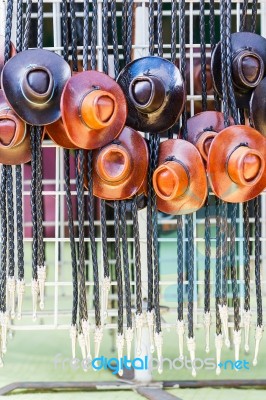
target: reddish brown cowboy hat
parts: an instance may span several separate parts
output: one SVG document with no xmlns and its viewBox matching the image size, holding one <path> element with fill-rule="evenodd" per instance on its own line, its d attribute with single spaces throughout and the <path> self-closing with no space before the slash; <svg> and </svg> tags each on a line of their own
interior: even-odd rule
<svg viewBox="0 0 266 400">
<path fill-rule="evenodd" d="M 199 151 L 204 161 L 207 162 L 208 158 L 208 152 L 212 141 L 217 134 L 219 132 L 224 129 L 224 117 L 223 113 L 215 111 L 204 111 L 206 112 L 199 113 L 188 119 L 187 124 L 187 129 L 188 141 L 195 145 Z"/>
<path fill-rule="evenodd" d="M 110 142 L 119 135 L 124 126 L 126 120 L 127 112 L 126 100 L 122 91 L 118 84 L 106 74 L 96 71 L 84 71 L 73 76 L 66 85 L 62 95 L 61 102 L 62 117 L 68 138 L 74 146 L 89 150 L 98 148 Z"/>
<path fill-rule="evenodd" d="M 59 120 L 53 123 L 46 126 L 45 127 L 44 133 L 45 133 L 51 138 L 54 143 L 61 147 L 68 149 L 77 149 L 78 147 L 74 145 L 67 135 L 65 126 L 63 122 L 61 117 Z"/>
<path fill-rule="evenodd" d="M 9 106 L 6 101 L 2 90 L 0 90 L 0 163 L 8 165 L 17 165 L 31 161 L 31 155 L 30 136 L 27 131 L 27 126 L 24 121 L 19 118 Z"/>
<path fill-rule="evenodd" d="M 264 78 L 259 84 L 254 91 L 251 98 L 250 103 L 250 115 L 253 126 L 264 136 L 266 136 L 266 78 Z"/>
<path fill-rule="evenodd" d="M 94 152 L 93 159 L 93 191 L 94 195 L 100 198 L 108 200 L 118 200 L 127 199 L 138 193 L 139 189 L 142 188 L 147 175 L 149 154 L 148 153 L 148 147 L 144 138 L 139 133 L 126 126 L 116 140 L 109 144 Z"/>
<path fill-rule="evenodd" d="M 192 144 L 184 140 L 178 139 L 170 139 L 160 144 L 158 166 L 154 172 L 153 177 L 153 186 L 157 196 L 157 206 L 159 210 L 168 214 L 180 215 L 184 214 L 188 214 L 196 211 L 203 206 L 207 195 L 207 179 L 204 165 L 199 152 Z"/>
<path fill-rule="evenodd" d="M 219 133 L 212 142 L 209 150 L 208 165 L 207 169 L 210 183 L 214 193 L 224 201 L 235 203 L 244 202 L 249 200 L 259 195 L 266 186 L 266 171 L 265 167 L 266 155 L 266 139 L 256 130 L 243 124 L 226 128 Z"/>
<path fill-rule="evenodd" d="M 70 68 L 66 61 L 58 55 L 50 51 L 42 49 L 33 49 L 21 52 L 9 60 L 3 68 L 1 82 L 7 100 L 16 113 L 26 122 L 33 125 L 45 125 L 54 122 L 60 118 L 60 99 L 65 83 L 71 76 Z"/>
<path fill-rule="evenodd" d="M 261 36 L 254 33 L 246 32 L 239 32 L 231 34 L 232 58 L 232 75 L 237 106 L 241 108 L 248 108 L 251 95 L 254 89 L 265 75 L 266 71 L 266 39 Z M 219 96 L 222 97 L 221 59 L 221 43 L 218 43 L 212 55 L 211 65 L 214 87 Z"/>
<path fill-rule="evenodd" d="M 183 109 L 185 101 L 185 87 L 179 70 L 174 64 L 167 60 L 160 57 L 154 57 L 150 56 L 138 59 L 126 65 L 119 75 L 117 81 L 124 92 L 127 100 L 128 108 L 128 116 L 126 124 L 136 130 L 150 132 L 161 132 L 165 131 L 175 124 L 179 117 Z"/>
<path fill-rule="evenodd" d="M 0 75 L 1 77 L 2 70 L 4 65 L 5 57 L 4 58 L 5 50 L 5 37 L 1 35 L 0 36 Z M 15 47 L 11 41 L 10 46 L 10 58 L 14 56 L 16 54 L 16 50 Z M 1 89 L 1 84 L 0 87 Z"/>
</svg>

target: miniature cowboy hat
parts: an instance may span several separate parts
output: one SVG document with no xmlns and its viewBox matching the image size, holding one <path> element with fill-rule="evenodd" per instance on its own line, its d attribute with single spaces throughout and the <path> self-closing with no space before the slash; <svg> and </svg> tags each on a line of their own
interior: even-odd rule
<svg viewBox="0 0 266 400">
<path fill-rule="evenodd" d="M 126 96 L 128 108 L 128 116 L 126 124 L 136 130 L 159 133 L 165 131 L 174 125 L 178 119 L 183 109 L 185 101 L 185 87 L 179 69 L 172 63 L 164 58 L 150 56 L 135 60 L 127 65 L 120 73 L 117 79 L 118 84 L 120 85 Z"/>
<path fill-rule="evenodd" d="M 265 75 L 266 57 L 266 39 L 261 36 L 254 33 L 246 32 L 239 32 L 231 34 L 232 56 L 232 76 L 237 106 L 241 108 L 249 108 L 249 102 L 252 92 Z M 222 96 L 221 58 L 221 43 L 218 43 L 212 55 L 212 59 L 211 64 L 214 87 L 219 96 Z"/>
<path fill-rule="evenodd" d="M 251 98 L 250 103 L 250 116 L 253 126 L 264 136 L 266 136 L 266 95 L 265 97 L 266 91 L 266 78 L 264 78 L 259 84 L 254 91 Z"/>
<path fill-rule="evenodd" d="M 204 161 L 207 162 L 209 149 L 212 141 L 217 134 L 219 132 L 224 129 L 224 117 L 223 113 L 215 111 L 206 111 L 195 115 L 187 120 L 187 140 L 197 147 Z"/>
<path fill-rule="evenodd" d="M 33 125 L 45 125 L 54 122 L 60 118 L 60 99 L 65 83 L 71 76 L 70 68 L 66 61 L 58 55 L 50 51 L 42 49 L 32 49 L 19 53 L 8 61 L 3 68 L 1 82 L 7 100 L 16 113 L 26 122 Z"/>
<path fill-rule="evenodd" d="M 158 166 L 154 172 L 153 177 L 153 186 L 157 196 L 157 208 L 161 211 L 170 214 L 179 215 L 192 213 L 202 207 L 205 201 L 207 194 L 207 179 L 204 165 L 199 152 L 192 144 L 184 140 L 178 139 L 169 139 L 160 144 Z"/>
<path fill-rule="evenodd" d="M 94 151 L 93 158 L 93 191 L 94 195 L 100 198 L 108 200 L 118 200 L 127 199 L 138 193 L 139 189 L 142 187 L 147 175 L 149 154 L 148 147 L 144 138 L 139 133 L 126 126 L 116 140 L 98 150 Z"/>
<path fill-rule="evenodd" d="M 27 126 L 24 121 L 19 118 L 10 107 L 6 101 L 2 90 L 0 90 L 0 163 L 7 165 L 17 165 L 25 163 L 31 161 L 31 155 L 30 136 L 27 131 Z"/>
<path fill-rule="evenodd" d="M 0 77 L 1 75 L 4 64 L 5 60 L 4 54 L 5 56 L 5 37 L 1 35 L 0 36 Z M 12 57 L 16 54 L 16 50 L 14 45 L 11 41 L 10 44 L 10 55 L 9 53 L 10 58 Z"/>
<path fill-rule="evenodd" d="M 221 131 L 213 140 L 209 150 L 207 170 L 210 183 L 214 193 L 218 197 L 227 202 L 238 203 L 247 201 L 259 195 L 266 186 L 266 171 L 265 167 L 266 155 L 266 139 L 256 130 L 250 127 L 243 125 L 230 126 Z"/>
<path fill-rule="evenodd" d="M 96 149 L 110 142 L 119 135 L 125 124 L 127 113 L 126 101 L 123 93 L 120 87 L 112 78 L 105 74 L 97 71 L 84 71 L 73 76 L 67 83 L 64 89 L 61 100 L 62 119 L 65 126 L 68 139 L 77 147 L 85 149 Z"/>
</svg>

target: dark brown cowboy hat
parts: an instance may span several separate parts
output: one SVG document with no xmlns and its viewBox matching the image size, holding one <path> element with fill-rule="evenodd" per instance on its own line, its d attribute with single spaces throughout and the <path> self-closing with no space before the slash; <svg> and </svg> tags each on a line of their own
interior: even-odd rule
<svg viewBox="0 0 266 400">
<path fill-rule="evenodd" d="M 27 124 L 19 118 L 9 106 L 5 98 L 2 90 L 0 90 L 0 163 L 8 165 L 17 165 L 25 163 L 31 161 L 31 155 L 30 136 L 27 129 Z"/>
<path fill-rule="evenodd" d="M 216 196 L 227 202 L 238 203 L 247 201 L 259 195 L 266 186 L 266 170 L 265 166 L 266 156 L 266 139 L 256 130 L 250 127 L 242 125 L 228 127 L 221 131 L 213 140 L 209 150 L 208 161 L 208 175 L 211 186 Z"/>
<path fill-rule="evenodd" d="M 223 113 L 215 111 L 206 111 L 195 115 L 187 120 L 187 129 L 188 141 L 195 145 L 199 151 L 204 161 L 207 162 L 208 158 L 208 152 L 212 141 L 217 134 L 219 132 L 224 129 L 224 117 Z"/>
<path fill-rule="evenodd" d="M 252 92 L 266 74 L 266 39 L 261 36 L 254 33 L 246 32 L 239 32 L 231 34 L 232 54 L 232 75 L 235 94 L 236 98 L 237 106 L 241 108 L 249 108 L 249 102 Z M 214 87 L 219 96 L 222 96 L 221 56 L 221 43 L 218 43 L 212 55 L 212 59 L 211 64 Z"/>
<path fill-rule="evenodd" d="M 0 36 L 0 75 L 1 77 L 2 70 L 4 65 L 5 57 L 4 58 L 5 50 L 5 37 L 1 35 Z M 16 54 L 16 50 L 15 47 L 11 41 L 10 44 L 10 55 L 9 53 L 10 58 L 14 56 Z M 1 85 L 0 87 L 1 89 Z"/>
<path fill-rule="evenodd" d="M 78 147 L 74 145 L 67 135 L 65 126 L 63 122 L 61 117 L 59 120 L 53 123 L 46 126 L 44 132 L 51 138 L 54 143 L 61 147 L 68 149 L 77 149 Z"/>
<path fill-rule="evenodd" d="M 77 147 L 85 149 L 96 149 L 110 142 L 119 135 L 124 126 L 126 120 L 127 112 L 126 100 L 122 91 L 118 84 L 106 74 L 96 71 L 85 71 L 75 75 L 69 80 L 64 89 L 61 100 L 62 119 L 65 126 L 68 139 Z"/>
<path fill-rule="evenodd" d="M 204 165 L 199 152 L 192 144 L 184 140 L 178 139 L 169 139 L 160 144 L 158 166 L 154 172 L 153 177 L 153 186 L 157 196 L 157 206 L 159 210 L 168 214 L 180 215 L 192 213 L 202 207 L 205 201 L 207 194 L 207 179 Z"/>
<path fill-rule="evenodd" d="M 254 91 L 251 98 L 250 103 L 250 115 L 253 126 L 264 136 L 266 136 L 266 78 L 264 78 L 259 84 Z"/>
<path fill-rule="evenodd" d="M 125 94 L 128 106 L 128 116 L 126 124 L 136 130 L 150 132 L 161 132 L 165 131 L 175 124 L 179 117 L 183 109 L 185 101 L 185 87 L 179 69 L 172 63 L 164 58 L 150 56 L 135 60 L 127 65 L 120 73 L 117 80 Z"/>
<path fill-rule="evenodd" d="M 17 114 L 26 122 L 33 125 L 45 125 L 54 122 L 60 118 L 60 99 L 65 83 L 71 76 L 70 68 L 66 61 L 58 55 L 50 51 L 42 49 L 25 50 L 12 58 L 4 66 L 1 80 L 3 89 L 8 102 Z"/>
<path fill-rule="evenodd" d="M 111 143 L 94 152 L 93 159 L 93 191 L 94 195 L 100 198 L 108 200 L 118 200 L 127 199 L 138 193 L 139 189 L 143 187 L 143 184 L 147 176 L 149 155 L 148 152 L 148 147 L 144 138 L 139 133 L 128 127 L 125 127 L 119 136 Z"/>
</svg>

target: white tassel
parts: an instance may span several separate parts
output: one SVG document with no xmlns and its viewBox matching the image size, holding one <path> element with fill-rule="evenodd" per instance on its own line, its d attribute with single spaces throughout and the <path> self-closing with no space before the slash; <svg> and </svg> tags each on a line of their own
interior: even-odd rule
<svg viewBox="0 0 266 400">
<path fill-rule="evenodd" d="M 85 338 L 83 333 L 79 333 L 78 338 L 79 345 L 81 350 L 83 362 L 82 361 L 83 370 L 86 372 L 88 370 L 87 366 L 87 362 L 86 345 Z"/>
<path fill-rule="evenodd" d="M 129 361 L 131 358 L 131 349 L 133 338 L 133 329 L 129 327 L 126 330 L 125 335 L 125 339 L 127 347 L 127 357 Z"/>
<path fill-rule="evenodd" d="M 251 311 L 249 310 L 244 310 L 243 313 L 243 324 L 244 328 L 245 342 L 245 351 L 248 352 L 249 352 L 249 337 L 251 321 Z"/>
<path fill-rule="evenodd" d="M 209 353 L 210 349 L 210 333 L 211 319 L 211 315 L 209 311 L 207 312 L 205 312 L 203 316 L 203 321 L 205 329 L 205 349 L 206 353 Z"/>
<path fill-rule="evenodd" d="M 76 357 L 76 346 L 77 332 L 76 325 L 71 325 L 70 330 L 71 347 L 72 351 L 72 359 L 73 363 L 75 363 Z"/>
<path fill-rule="evenodd" d="M 154 310 L 152 309 L 151 311 L 147 311 L 146 315 L 147 317 L 147 321 L 149 333 L 150 343 L 150 352 L 153 353 L 154 353 L 155 348 L 154 343 Z"/>
<path fill-rule="evenodd" d="M 238 361 L 239 359 L 240 348 L 241 342 L 241 329 L 240 329 L 237 331 L 233 330 L 233 341 L 235 348 L 235 361 Z"/>
<path fill-rule="evenodd" d="M 188 336 L 187 339 L 187 347 L 190 354 L 190 356 L 192 367 L 192 376 L 194 377 L 196 376 L 195 361 L 195 355 L 196 345 L 195 338 L 194 336 L 190 338 Z"/>
<path fill-rule="evenodd" d="M 177 320 L 177 330 L 179 342 L 179 359 L 182 360 L 184 359 L 184 338 L 185 328 L 184 321 L 182 320 Z"/>
<path fill-rule="evenodd" d="M 7 291 L 9 300 L 10 308 L 11 319 L 14 319 L 15 317 L 15 297 L 16 285 L 15 278 L 13 275 L 12 277 L 8 276 L 7 281 Z"/>
<path fill-rule="evenodd" d="M 256 327 L 255 340 L 255 354 L 253 362 L 253 366 L 255 366 L 257 365 L 257 361 L 259 350 L 260 342 L 262 338 L 263 334 L 263 326 L 258 326 Z"/>
<path fill-rule="evenodd" d="M 103 330 L 102 326 L 100 326 L 95 328 L 94 336 L 95 350 L 95 358 L 97 358 L 99 357 L 100 347 L 103 337 Z"/>
<path fill-rule="evenodd" d="M 216 371 L 216 375 L 220 375 L 221 371 L 221 367 L 219 365 L 221 362 L 221 352 L 223 344 L 223 338 L 222 334 L 218 334 L 220 335 L 216 335 L 215 338 L 216 356 L 217 366 Z"/>
<path fill-rule="evenodd" d="M 39 287 L 40 297 L 40 309 L 43 310 L 44 308 L 44 293 L 46 277 L 46 266 L 38 266 L 37 269 L 37 273 L 38 279 L 37 277 Z"/>
<path fill-rule="evenodd" d="M 87 356 L 86 358 L 90 360 L 92 359 L 91 354 L 90 337 L 90 325 L 88 320 L 82 320 L 82 331 L 84 336 L 85 342 L 85 344 Z"/>
<path fill-rule="evenodd" d="M 0 315 L 1 333 L 1 349 L 3 354 L 5 354 L 7 350 L 7 332 L 9 321 L 9 316 L 8 312 L 1 312 Z"/>
<path fill-rule="evenodd" d="M 104 321 L 108 316 L 108 297 L 111 285 L 111 281 L 110 277 L 104 277 L 103 281 L 102 282 L 102 314 Z"/>
<path fill-rule="evenodd" d="M 228 326 L 228 309 L 227 305 L 219 305 L 220 318 L 221 318 L 224 334 L 225 339 L 225 343 L 226 347 L 230 347 L 229 333 Z"/>
<path fill-rule="evenodd" d="M 25 292 L 25 282 L 22 278 L 22 280 L 17 280 L 16 285 L 18 299 L 17 312 L 17 319 L 20 320 L 21 320 L 22 314 L 22 308 L 23 296 Z"/>
<path fill-rule="evenodd" d="M 119 364 L 120 366 L 120 361 L 123 357 L 124 339 L 124 335 L 122 334 L 117 334 L 116 344 L 118 356 Z M 119 369 L 118 373 L 120 377 L 121 376 L 123 375 L 123 369 Z"/>
<path fill-rule="evenodd" d="M 141 353 L 141 344 L 142 336 L 143 318 L 143 314 L 136 314 L 135 319 L 136 331 L 137 349 L 137 355 L 139 356 Z"/>
<path fill-rule="evenodd" d="M 33 279 L 32 282 L 31 289 L 32 293 L 33 309 L 33 321 L 36 321 L 37 315 L 37 303 L 39 291 L 39 288 L 38 281 Z"/>
<path fill-rule="evenodd" d="M 160 375 L 163 371 L 162 358 L 162 351 L 163 339 L 162 332 L 156 333 L 158 332 L 155 332 L 154 337 L 154 341 L 157 351 L 158 361 L 159 363 L 158 368 L 158 372 Z"/>
</svg>

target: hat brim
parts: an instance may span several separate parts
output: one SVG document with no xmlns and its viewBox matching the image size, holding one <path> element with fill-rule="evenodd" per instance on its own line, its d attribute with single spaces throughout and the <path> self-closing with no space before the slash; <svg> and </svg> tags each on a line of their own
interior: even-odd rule
<svg viewBox="0 0 266 400">
<path fill-rule="evenodd" d="M 164 163 L 169 157 L 173 156 L 185 165 L 189 174 L 189 187 L 185 193 L 177 198 L 172 200 L 163 200 L 157 195 L 157 209 L 168 214 L 178 215 L 189 214 L 194 212 L 201 208 L 205 202 L 207 194 L 207 179 L 204 165 L 200 154 L 193 144 L 181 139 L 169 139 L 160 144 L 159 153 L 158 166 Z"/>
<path fill-rule="evenodd" d="M 19 116 L 22 119 L 29 124 L 42 126 L 52 123 L 59 119 L 61 114 L 60 107 L 60 100 L 62 92 L 66 82 L 71 76 L 70 68 L 66 61 L 60 56 L 50 51 L 42 49 L 31 49 L 19 53 L 8 61 L 3 68 L 1 80 L 1 84 L 8 102 L 13 109 Z M 22 81 L 25 74 L 32 66 L 37 67 L 44 67 L 48 69 L 53 77 L 54 83 L 53 93 L 50 100 L 43 104 L 38 104 L 30 102 L 25 96 L 22 89 Z"/>
<path fill-rule="evenodd" d="M 4 61 L 5 47 L 5 37 L 1 35 L 0 36 L 0 75 L 1 77 L 2 70 L 4 66 Z M 15 56 L 17 52 L 16 51 L 15 47 L 11 41 L 10 46 L 10 58 Z M 1 85 L 0 83 L 0 87 L 1 89 Z"/>
<path fill-rule="evenodd" d="M 79 148 L 90 150 L 98 148 L 110 142 L 118 136 L 125 124 L 127 112 L 126 100 L 123 92 L 115 80 L 103 73 L 96 71 L 86 71 L 76 74 L 68 81 L 64 89 L 61 100 L 62 119 L 65 126 L 67 135 L 70 141 Z M 118 105 L 117 111 L 117 115 L 112 124 L 102 129 L 91 129 L 84 123 L 80 117 L 79 107 L 85 95 L 94 89 L 95 87 L 108 92 L 114 96 Z"/>
<path fill-rule="evenodd" d="M 120 143 L 119 145 L 126 149 L 131 156 L 131 172 L 126 179 L 112 184 L 104 180 L 98 175 L 96 165 L 98 156 L 103 149 L 95 150 L 93 156 L 93 194 L 97 197 L 107 200 L 122 200 L 130 198 L 137 193 L 142 186 L 147 175 L 149 155 L 148 148 L 145 140 L 141 135 L 141 134 L 128 127 L 125 127 L 117 139 Z"/>
<path fill-rule="evenodd" d="M 166 131 L 176 123 L 183 109 L 185 102 L 185 90 L 184 83 L 179 70 L 174 64 L 167 60 L 159 57 L 148 56 L 133 61 L 125 66 L 118 76 L 117 81 L 125 94 L 127 100 L 128 110 L 128 115 L 126 124 L 134 129 L 144 132 L 154 132 L 158 133 Z M 142 77 L 152 75 L 160 78 L 164 84 L 166 96 L 161 106 L 157 111 L 150 113 L 143 113 L 138 110 L 130 98 L 129 91 L 130 83 L 137 77 Z"/>
<path fill-rule="evenodd" d="M 59 120 L 53 123 L 48 125 L 45 127 L 45 131 L 52 141 L 59 146 L 64 148 L 67 149 L 78 149 L 78 147 L 74 145 L 67 135 L 65 127 L 63 123 L 62 118 L 59 119 Z"/>
<path fill-rule="evenodd" d="M 253 124 L 256 129 L 264 136 L 266 136 L 266 82 L 266 78 L 264 78 L 259 84 L 254 91 L 251 98 L 250 103 L 250 116 Z"/>
<path fill-rule="evenodd" d="M 254 198 L 261 193 L 266 186 L 266 170 L 257 184 L 253 186 L 242 186 L 235 183 L 231 180 L 227 172 L 226 168 L 228 157 L 234 149 L 242 143 L 246 143 L 252 149 L 258 150 L 266 162 L 266 139 L 256 130 L 250 127 L 241 125 L 227 127 L 221 131 L 215 138 L 210 146 L 208 158 L 208 175 L 211 186 L 216 196 L 227 202 L 236 203 L 244 202 Z"/>
<path fill-rule="evenodd" d="M 231 35 L 232 56 L 242 50 L 249 49 L 254 50 L 262 58 L 265 68 L 266 66 L 266 39 L 259 35 L 254 33 L 248 32 L 238 32 Z M 211 62 L 211 68 L 213 80 L 213 84 L 216 91 L 221 98 L 222 96 L 222 87 L 221 64 L 221 41 L 216 46 L 213 52 Z M 242 108 L 249 108 L 249 103 L 252 93 L 254 89 L 250 89 L 244 93 L 241 90 L 234 86 L 235 95 L 237 107 Z M 266 73 L 266 67 L 264 72 Z"/>
<path fill-rule="evenodd" d="M 187 129 L 188 141 L 195 145 L 199 139 L 203 132 L 207 131 L 219 132 L 224 129 L 225 125 L 224 124 L 224 115 L 222 112 L 212 111 L 206 111 L 195 115 L 187 120 Z"/>
</svg>

